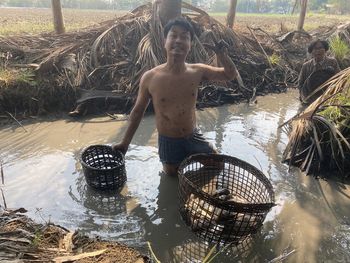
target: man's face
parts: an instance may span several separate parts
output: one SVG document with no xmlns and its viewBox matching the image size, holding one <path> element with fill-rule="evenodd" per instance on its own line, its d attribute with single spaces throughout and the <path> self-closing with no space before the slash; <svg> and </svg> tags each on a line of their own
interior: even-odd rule
<svg viewBox="0 0 350 263">
<path fill-rule="evenodd" d="M 315 61 L 320 61 L 325 57 L 326 51 L 322 43 L 321 42 L 317 42 L 312 51 L 312 56 L 317 60 Z"/>
<path fill-rule="evenodd" d="M 165 48 L 168 54 L 170 54 L 176 56 L 182 56 L 186 57 L 190 49 L 191 45 L 191 37 L 190 32 L 187 31 L 183 28 L 179 26 L 172 26 L 168 33 L 166 38 L 165 41 Z"/>
</svg>

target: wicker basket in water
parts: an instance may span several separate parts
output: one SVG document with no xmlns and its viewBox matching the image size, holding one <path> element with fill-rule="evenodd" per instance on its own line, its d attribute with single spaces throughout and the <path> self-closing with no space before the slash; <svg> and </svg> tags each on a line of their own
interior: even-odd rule
<svg viewBox="0 0 350 263">
<path fill-rule="evenodd" d="M 251 234 L 256 232 L 262 225 L 267 213 L 274 205 L 274 193 L 271 184 L 261 171 L 246 162 L 230 156 L 215 154 L 199 154 L 191 156 L 181 163 L 179 170 L 179 184 L 180 212 L 182 217 L 197 235 L 210 242 L 226 243 L 231 242 L 236 243 Z"/>
<path fill-rule="evenodd" d="M 125 183 L 126 179 L 126 174 L 125 167 L 124 156 L 121 152 L 113 150 L 111 146 L 105 145 L 93 145 L 86 148 L 83 152 L 81 156 L 81 162 L 83 169 L 84 174 L 88 185 L 96 189 L 115 189 L 121 187 Z"/>
</svg>

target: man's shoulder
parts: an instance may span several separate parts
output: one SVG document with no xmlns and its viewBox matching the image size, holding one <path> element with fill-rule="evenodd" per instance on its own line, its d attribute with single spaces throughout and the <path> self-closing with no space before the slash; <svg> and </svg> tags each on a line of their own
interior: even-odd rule
<svg viewBox="0 0 350 263">
<path fill-rule="evenodd" d="M 146 71 L 143 75 L 144 80 L 145 79 L 153 77 L 155 75 L 160 73 L 164 67 L 163 63 L 162 65 L 159 65 L 151 69 Z"/>
</svg>

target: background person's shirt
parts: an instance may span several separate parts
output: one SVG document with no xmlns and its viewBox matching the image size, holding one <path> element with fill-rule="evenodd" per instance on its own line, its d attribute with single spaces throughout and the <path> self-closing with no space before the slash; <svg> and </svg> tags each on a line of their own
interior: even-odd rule
<svg viewBox="0 0 350 263">
<path fill-rule="evenodd" d="M 325 70 L 329 71 L 333 73 L 333 75 L 339 72 L 340 70 L 339 66 L 336 59 L 334 58 L 329 57 L 325 56 L 325 57 L 322 61 L 317 63 L 314 58 L 304 63 L 300 72 L 298 80 L 298 88 L 300 92 L 300 97 L 301 101 L 305 101 L 304 100 L 313 90 L 309 90 L 309 85 L 305 85 L 308 79 L 311 75 L 313 73 L 317 71 L 324 70 Z"/>
</svg>

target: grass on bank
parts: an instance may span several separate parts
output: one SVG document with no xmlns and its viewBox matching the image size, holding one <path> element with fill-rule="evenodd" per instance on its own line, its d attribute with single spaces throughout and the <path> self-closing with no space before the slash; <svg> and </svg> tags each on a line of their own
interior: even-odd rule
<svg viewBox="0 0 350 263">
<path fill-rule="evenodd" d="M 347 43 L 338 36 L 333 38 L 330 41 L 330 47 L 331 51 L 336 59 L 338 60 L 336 61 L 342 61 L 350 56 L 350 48 Z"/>
<path fill-rule="evenodd" d="M 35 80 L 35 73 L 30 70 L 19 70 L 0 68 L 0 87 L 7 87 L 14 84 L 14 83 L 21 84 L 19 83 L 27 84 L 31 86 L 34 86 L 38 84 Z"/>
</svg>

